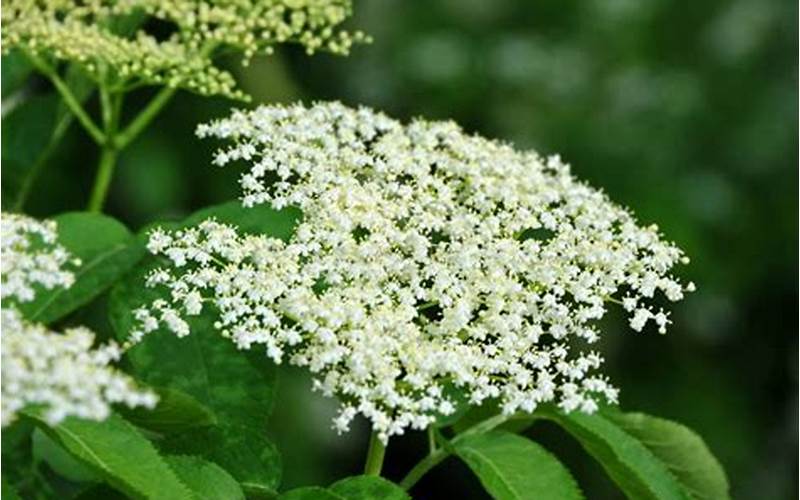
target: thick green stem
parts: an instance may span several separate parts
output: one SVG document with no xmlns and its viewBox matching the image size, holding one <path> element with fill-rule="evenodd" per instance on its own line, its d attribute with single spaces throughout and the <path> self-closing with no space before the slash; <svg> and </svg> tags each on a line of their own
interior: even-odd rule
<svg viewBox="0 0 800 500">
<path fill-rule="evenodd" d="M 101 212 L 103 208 L 104 203 L 112 177 L 118 154 L 118 150 L 112 145 L 106 144 L 102 149 L 97 172 L 88 207 L 89 212 Z"/>
<path fill-rule="evenodd" d="M 434 427 L 430 425 L 427 430 L 428 443 L 429 449 L 429 455 L 433 454 L 437 451 L 436 438 L 436 431 Z"/>
<path fill-rule="evenodd" d="M 370 438 L 364 471 L 366 475 L 380 476 L 381 471 L 385 455 L 386 447 L 378 437 L 377 432 L 373 431 Z"/>
</svg>

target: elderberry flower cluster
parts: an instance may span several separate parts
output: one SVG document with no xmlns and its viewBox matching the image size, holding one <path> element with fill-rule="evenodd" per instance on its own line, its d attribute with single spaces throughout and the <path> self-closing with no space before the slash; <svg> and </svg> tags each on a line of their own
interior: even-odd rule
<svg viewBox="0 0 800 500">
<path fill-rule="evenodd" d="M 2 262 L 0 262 L 0 296 L 4 300 L 27 302 L 34 299 L 36 285 L 45 289 L 71 286 L 74 280 L 72 272 L 63 268 L 68 266 L 73 267 L 80 264 L 79 260 L 71 257 L 67 251 L 56 242 L 57 237 L 56 224 L 52 221 L 41 222 L 26 216 L 14 214 L 3 214 L 0 218 L 0 246 L 2 253 Z"/>
<path fill-rule="evenodd" d="M 94 333 L 83 327 L 71 328 L 61 333 L 52 331 L 43 325 L 26 320 L 15 304 L 33 300 L 37 291 L 59 287 L 68 287 L 74 282 L 74 274 L 61 266 L 79 264 L 56 240 L 56 224 L 51 221 L 41 222 L 23 215 L 1 214 L 2 235 L 2 299 L 0 340 L 2 403 L 2 427 L 15 421 L 18 412 L 28 407 L 40 407 L 45 420 L 53 426 L 69 416 L 100 420 L 109 416 L 111 404 L 122 403 L 128 406 L 154 407 L 157 397 L 151 392 L 138 389 L 131 378 L 113 368 L 110 363 L 119 359 L 122 350 L 113 342 L 94 349 Z"/>
<path fill-rule="evenodd" d="M 675 302 L 689 289 L 668 273 L 675 264 L 688 261 L 677 247 L 663 240 L 656 226 L 640 226 L 628 210 L 615 205 L 603 193 L 576 180 L 557 156 L 547 158 L 463 132 L 455 123 L 416 120 L 406 126 L 368 108 L 353 109 L 334 102 L 311 106 L 267 106 L 198 127 L 198 136 L 229 140 L 233 144 L 219 150 L 214 161 L 220 167 L 242 159 L 251 166 L 241 177 L 244 205 L 270 204 L 273 208 L 298 207 L 303 213 L 289 241 L 239 233 L 236 228 L 210 219 L 194 227 L 174 231 L 154 230 L 149 237 L 149 251 L 165 257 L 168 265 L 150 273 L 147 285 L 168 290 L 167 298 L 135 311 L 140 325 L 133 335 L 136 340 L 163 325 L 178 335 L 190 334 L 185 318 L 209 309 L 218 315 L 217 328 L 243 350 L 258 345 L 273 359 L 308 368 L 314 377 L 314 388 L 342 402 L 334 427 L 343 432 L 357 413 L 367 417 L 383 441 L 409 428 L 420 429 L 455 410 L 453 387 L 476 405 L 490 399 L 498 400 L 504 413 L 531 412 L 542 403 L 555 402 L 564 410 L 595 411 L 599 399 L 615 402 L 618 391 L 597 370 L 604 359 L 588 348 L 600 335 L 596 325 L 611 303 L 619 303 L 630 313 L 632 329 L 639 331 L 652 321 L 662 333 L 669 322 L 668 313 L 647 304 L 658 293 Z"/>
<path fill-rule="evenodd" d="M 214 0 L 103 0 L 88 2 L 69 0 L 4 0 L 2 12 L 2 44 L 4 52 L 18 48 L 34 56 L 77 64 L 96 79 L 121 90 L 144 84 L 183 88 L 205 95 L 220 95 L 241 99 L 247 98 L 236 86 L 232 75 L 214 65 L 211 55 L 219 48 L 240 53 L 245 64 L 256 54 L 270 54 L 277 43 L 298 43 L 310 54 L 321 49 L 345 55 L 353 43 L 368 40 L 362 32 L 349 33 L 336 28 L 351 14 L 350 0 L 248 0 L 233 2 Z"/>
</svg>

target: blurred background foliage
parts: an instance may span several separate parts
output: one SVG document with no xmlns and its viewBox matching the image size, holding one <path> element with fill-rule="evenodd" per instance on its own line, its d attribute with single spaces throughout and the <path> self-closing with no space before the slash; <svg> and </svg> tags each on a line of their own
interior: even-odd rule
<svg viewBox="0 0 800 500">
<path fill-rule="evenodd" d="M 699 289 L 676 307 L 670 335 L 633 334 L 614 313 L 607 318 L 602 351 L 608 359 L 607 369 L 622 391 L 622 407 L 682 421 L 699 431 L 726 466 L 735 498 L 794 499 L 797 491 L 798 124 L 797 3 L 793 0 L 751 0 L 675 2 L 664 0 L 589 0 L 569 2 L 550 0 L 367 0 L 358 2 L 351 25 L 369 32 L 376 41 L 345 58 L 323 55 L 310 58 L 291 46 L 246 68 L 232 67 L 255 104 L 332 99 L 375 107 L 405 120 L 415 116 L 456 120 L 468 130 L 548 154 L 560 153 L 580 177 L 607 191 L 613 199 L 632 208 L 643 223 L 655 222 L 693 258 L 683 272 Z M 106 209 L 136 229 L 153 220 L 178 217 L 205 205 L 235 198 L 238 190 L 236 169 L 221 170 L 209 165 L 214 145 L 193 138 L 195 124 L 226 114 L 235 103 L 183 94 L 179 96 L 121 159 Z M 334 404 L 308 392 L 309 382 L 300 371 L 284 370 L 270 431 L 285 457 L 284 487 L 325 483 L 360 470 L 366 445 L 367 428 L 356 428 L 347 436 L 337 436 L 329 427 Z M 40 216 L 84 208 L 93 177 L 97 151 L 74 124 L 37 179 L 25 211 Z M 589 498 L 619 498 L 603 473 L 563 432 L 544 423 L 528 431 L 568 463 Z M 482 498 L 481 488 L 465 467 L 450 459 L 414 488 L 416 498 Z M 424 452 L 424 436 L 413 434 L 391 443 L 385 472 L 398 480 Z M 43 83 L 39 88 L 44 99 L 50 90 Z"/>
</svg>

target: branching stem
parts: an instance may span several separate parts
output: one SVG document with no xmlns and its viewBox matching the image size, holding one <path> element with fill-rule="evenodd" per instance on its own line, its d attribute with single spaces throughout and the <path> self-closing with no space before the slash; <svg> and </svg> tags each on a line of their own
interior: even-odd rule
<svg viewBox="0 0 800 500">
<path fill-rule="evenodd" d="M 399 484 L 404 489 L 407 491 L 415 485 L 425 474 L 444 460 L 452 453 L 452 446 L 468 436 L 489 431 L 516 417 L 516 415 L 498 415 L 483 421 L 471 427 L 458 435 L 450 441 L 439 447 L 415 465 L 403 479 Z"/>
<path fill-rule="evenodd" d="M 178 89 L 169 87 L 165 87 L 159 91 L 147 105 L 128 125 L 125 129 L 116 136 L 115 143 L 118 149 L 123 149 L 131 143 L 151 122 L 169 101 Z"/>
<path fill-rule="evenodd" d="M 26 56 L 38 70 L 49 78 L 61 96 L 65 104 L 76 117 L 87 132 L 97 144 L 102 144 L 106 141 L 106 137 L 102 130 L 97 126 L 85 110 L 80 102 L 74 95 L 69 87 L 59 75 L 56 70 L 51 67 L 43 60 L 33 53 L 27 52 Z"/>
</svg>

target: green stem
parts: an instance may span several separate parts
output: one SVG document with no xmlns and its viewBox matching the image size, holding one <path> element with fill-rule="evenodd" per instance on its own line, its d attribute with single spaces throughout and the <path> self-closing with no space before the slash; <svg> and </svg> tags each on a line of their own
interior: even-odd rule
<svg viewBox="0 0 800 500">
<path fill-rule="evenodd" d="M 169 101 L 177 90 L 176 88 L 166 87 L 159 91 L 156 95 L 140 113 L 129 124 L 125 129 L 116 136 L 116 146 L 120 149 L 124 148 L 137 137 L 146 128 L 159 112 Z"/>
<path fill-rule="evenodd" d="M 103 124 L 107 132 L 113 126 L 114 116 L 114 106 L 112 103 L 112 98 L 107 88 L 103 85 L 101 85 L 99 90 L 101 102 L 101 108 Z"/>
<path fill-rule="evenodd" d="M 100 144 L 104 143 L 106 139 L 105 135 L 86 112 L 82 105 L 72 92 L 67 84 L 61 78 L 56 71 L 52 68 L 44 61 L 32 53 L 26 53 L 28 58 L 37 69 L 49 78 L 67 106 L 96 143 Z"/>
<path fill-rule="evenodd" d="M 105 144 L 102 149 L 97 172 L 88 207 L 89 212 L 101 213 L 113 173 L 114 168 L 119 151 L 113 145 Z"/>
<path fill-rule="evenodd" d="M 121 149 L 117 144 L 116 137 L 117 128 L 120 116 L 123 96 L 122 94 L 112 94 L 105 85 L 101 85 L 99 90 L 101 103 L 101 109 L 105 131 L 106 140 L 101 146 L 101 153 L 97 171 L 88 206 L 88 210 L 92 212 L 101 212 L 108 192 L 118 155 Z"/>
<path fill-rule="evenodd" d="M 434 426 L 430 425 L 427 430 L 428 441 L 429 451 L 429 455 L 434 453 L 437 451 L 436 436 Z"/>
<path fill-rule="evenodd" d="M 465 438 L 471 435 L 487 432 L 501 425 L 512 418 L 516 418 L 516 415 L 497 415 L 481 422 L 471 427 L 437 449 L 424 458 L 414 466 L 399 484 L 403 489 L 407 491 L 415 485 L 425 474 L 444 460 L 449 457 L 453 446 Z"/>
<path fill-rule="evenodd" d="M 407 491 L 412 487 L 431 469 L 440 463 L 449 456 L 450 453 L 441 448 L 440 449 L 430 454 L 415 465 L 403 479 L 399 484 L 401 488 Z"/>
<path fill-rule="evenodd" d="M 175 87 L 163 87 L 141 112 L 130 122 L 126 128 L 117 135 L 116 142 L 118 148 L 123 149 L 142 132 L 169 101 L 178 89 Z M 208 43 L 201 48 L 200 54 L 203 56 L 210 56 L 217 46 L 213 43 Z"/>
<path fill-rule="evenodd" d="M 381 471 L 385 455 L 386 447 L 378 437 L 377 432 L 373 431 L 371 434 L 369 444 L 364 471 L 366 475 L 380 476 Z"/>
</svg>

